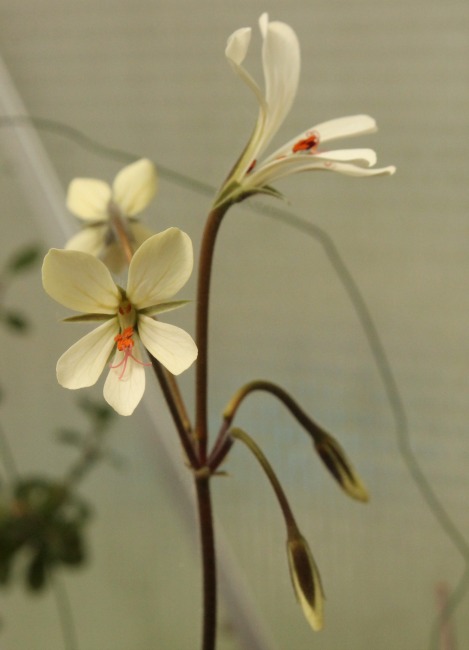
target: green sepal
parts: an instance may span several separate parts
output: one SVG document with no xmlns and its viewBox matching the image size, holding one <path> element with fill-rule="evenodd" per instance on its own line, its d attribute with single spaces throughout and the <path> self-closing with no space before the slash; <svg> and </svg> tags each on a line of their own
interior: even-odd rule
<svg viewBox="0 0 469 650">
<path fill-rule="evenodd" d="M 84 322 L 105 321 L 115 317 L 114 315 L 104 314 L 84 314 L 80 315 L 69 317 L 62 319 L 62 322 Z"/>
<path fill-rule="evenodd" d="M 214 209 L 222 205 L 222 204 L 232 202 L 236 200 L 237 195 L 242 194 L 242 188 L 241 184 L 237 181 L 233 181 L 226 185 L 223 189 L 219 195 L 218 195 L 214 204 Z"/>
<path fill-rule="evenodd" d="M 274 188 L 270 186 L 265 186 L 255 191 L 256 194 L 262 194 L 283 200 L 285 200 L 285 198 L 283 194 Z"/>
<path fill-rule="evenodd" d="M 156 305 L 150 306 L 146 308 L 139 310 L 139 313 L 149 316 L 152 316 L 161 313 L 177 309 L 187 304 L 192 301 L 186 300 L 180 300 L 178 301 L 174 301 L 163 303 Z"/>
</svg>

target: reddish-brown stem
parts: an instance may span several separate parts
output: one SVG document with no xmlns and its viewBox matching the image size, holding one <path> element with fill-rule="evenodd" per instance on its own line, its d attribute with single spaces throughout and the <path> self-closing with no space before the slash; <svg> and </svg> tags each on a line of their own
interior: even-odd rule
<svg viewBox="0 0 469 650">
<path fill-rule="evenodd" d="M 167 403 L 183 448 L 189 463 L 193 469 L 197 469 L 201 466 L 185 423 L 177 402 L 174 397 L 173 392 L 167 378 L 167 374 L 159 362 L 155 358 L 150 355 L 152 365 Z"/>
<path fill-rule="evenodd" d="M 195 480 L 199 519 L 203 577 L 203 615 L 202 650 L 215 650 L 216 645 L 217 611 L 217 584 L 214 531 L 212 507 L 210 489 L 210 473 L 202 468 L 199 473 L 195 472 Z"/>
<path fill-rule="evenodd" d="M 315 441 L 322 438 L 325 432 L 320 426 L 316 424 L 287 392 L 277 385 L 271 382 L 263 380 L 257 380 L 249 383 L 240 388 L 235 394 L 225 409 L 223 421 L 211 454 L 207 463 L 211 470 L 215 471 L 223 461 L 231 446 L 228 430 L 232 423 L 238 409 L 246 397 L 251 393 L 257 391 L 267 392 L 278 398 L 311 436 Z"/>
<path fill-rule="evenodd" d="M 201 465 L 205 464 L 207 453 L 208 432 L 207 423 L 208 375 L 208 336 L 209 302 L 212 265 L 216 238 L 222 219 L 228 208 L 226 204 L 212 210 L 208 217 L 203 235 L 200 253 L 197 296 L 196 341 L 198 348 L 198 356 L 196 368 L 196 413 L 195 432 L 198 449 L 198 454 Z"/>
</svg>

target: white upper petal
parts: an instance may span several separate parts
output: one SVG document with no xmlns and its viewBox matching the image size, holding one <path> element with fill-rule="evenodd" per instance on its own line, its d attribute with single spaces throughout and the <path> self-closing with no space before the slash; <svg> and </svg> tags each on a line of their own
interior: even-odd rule
<svg viewBox="0 0 469 650">
<path fill-rule="evenodd" d="M 108 184 L 101 180 L 86 178 L 76 178 L 70 182 L 67 194 L 66 203 L 68 208 L 73 214 L 86 220 L 99 221 L 108 219 L 107 209 L 108 203 L 111 197 L 111 189 Z"/>
<path fill-rule="evenodd" d="M 141 159 L 123 168 L 117 175 L 113 184 L 113 199 L 119 206 L 122 212 L 126 216 L 134 216 L 143 210 L 153 198 L 157 189 L 157 176 L 154 164 L 149 159 Z"/>
<path fill-rule="evenodd" d="M 116 318 L 112 318 L 82 338 L 68 349 L 60 358 L 57 364 L 57 378 L 60 385 L 70 389 L 76 389 L 94 385 L 98 379 L 115 344 L 114 337 L 119 331 L 119 326 Z"/>
<path fill-rule="evenodd" d="M 267 105 L 267 116 L 262 135 L 262 141 L 259 148 L 258 155 L 263 151 L 280 127 L 291 108 L 297 92 L 300 72 L 300 48 L 298 39 L 293 29 L 285 23 L 276 21 L 269 23 L 267 14 L 263 14 L 259 22 L 263 40 L 262 54 L 265 82 L 265 97 Z"/>
<path fill-rule="evenodd" d="M 149 317 L 143 315 L 139 315 L 138 326 L 139 335 L 143 344 L 152 355 L 173 374 L 177 375 L 190 367 L 197 357 L 197 348 L 193 340 L 188 333 L 178 327 L 157 321 Z"/>
<path fill-rule="evenodd" d="M 132 259 L 129 268 L 127 291 L 128 298 L 137 309 L 142 309 L 165 301 L 179 291 L 189 278 L 193 268 L 193 254 L 191 241 L 187 234 L 176 228 L 170 228 L 161 233 L 154 235 L 145 241 L 136 252 Z"/>
<path fill-rule="evenodd" d="M 225 56 L 236 66 L 240 66 L 243 62 L 246 56 L 249 46 L 252 32 L 251 28 L 245 27 L 247 28 L 241 28 L 232 33 L 228 39 L 225 51 Z"/>
<path fill-rule="evenodd" d="M 145 369 L 143 365 L 137 362 L 142 360 L 138 342 L 136 339 L 136 343 L 132 351 L 132 355 L 136 358 L 127 357 L 125 370 L 122 363 L 119 367 L 111 368 L 105 382 L 103 392 L 104 398 L 114 409 L 119 414 L 125 416 L 131 415 L 143 396 L 145 388 Z M 124 358 L 124 352 L 117 351 L 113 361 L 111 365 L 115 366 L 122 362 Z"/>
<path fill-rule="evenodd" d="M 43 262 L 42 275 L 44 289 L 53 299 L 72 310 L 89 313 L 115 314 L 121 298 L 120 293 L 113 280 L 109 271 L 101 261 L 89 254 L 77 251 L 52 249 L 47 254 Z"/>
<path fill-rule="evenodd" d="M 94 256 L 98 257 L 105 246 L 105 236 L 108 229 L 108 225 L 98 225 L 83 228 L 82 230 L 68 240 L 65 246 L 65 250 L 74 250 L 88 253 Z"/>
</svg>

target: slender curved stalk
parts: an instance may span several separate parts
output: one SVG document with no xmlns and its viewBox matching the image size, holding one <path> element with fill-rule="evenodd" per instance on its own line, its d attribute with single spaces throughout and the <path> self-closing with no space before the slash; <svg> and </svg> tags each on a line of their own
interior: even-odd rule
<svg viewBox="0 0 469 650">
<path fill-rule="evenodd" d="M 321 440 L 326 433 L 298 404 L 284 389 L 272 382 L 264 380 L 256 380 L 246 384 L 239 389 L 232 398 L 225 409 L 223 415 L 223 422 L 216 441 L 208 461 L 208 464 L 213 471 L 218 468 L 223 461 L 231 446 L 230 435 L 228 430 L 232 423 L 238 409 L 246 397 L 251 393 L 257 391 L 261 391 L 269 393 L 279 399 L 311 437 L 316 442 Z"/>
<path fill-rule="evenodd" d="M 195 433 L 198 446 L 198 453 L 201 464 L 205 464 L 207 453 L 208 432 L 207 423 L 208 377 L 208 337 L 209 303 L 212 263 L 217 234 L 222 220 L 230 204 L 225 204 L 212 210 L 208 217 L 203 235 L 199 260 L 199 266 L 197 296 L 196 341 L 198 348 L 198 356 L 196 364 L 196 416 Z"/>
<path fill-rule="evenodd" d="M 258 461 L 265 473 L 271 484 L 283 513 L 289 536 L 295 537 L 299 537 L 300 533 L 286 496 L 280 483 L 272 467 L 261 450 L 251 437 L 244 431 L 238 428 L 234 428 L 229 433 L 230 437 L 237 439 L 244 443 L 249 449 Z"/>
</svg>

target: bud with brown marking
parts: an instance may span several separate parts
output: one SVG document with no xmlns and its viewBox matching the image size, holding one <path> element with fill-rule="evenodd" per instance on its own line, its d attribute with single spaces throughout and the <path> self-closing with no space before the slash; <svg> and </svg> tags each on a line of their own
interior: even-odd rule
<svg viewBox="0 0 469 650">
<path fill-rule="evenodd" d="M 323 626 L 323 609 L 324 595 L 319 572 L 307 543 L 298 530 L 290 531 L 287 543 L 287 549 L 291 579 L 295 592 L 297 598 L 302 608 L 304 614 L 308 622 L 315 631 L 321 630 Z"/>
<path fill-rule="evenodd" d="M 362 502 L 366 502 L 369 498 L 367 489 L 356 472 L 339 443 L 331 435 L 322 432 L 321 436 L 314 441 L 315 448 L 326 467 L 344 491 L 351 497 Z"/>
</svg>

